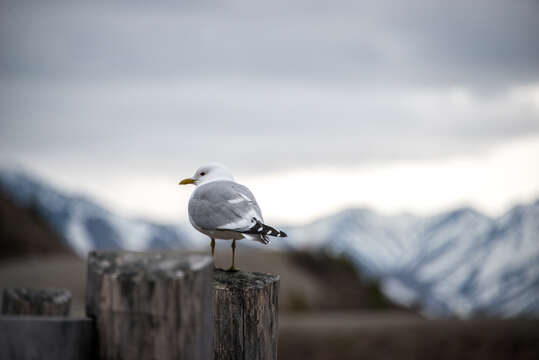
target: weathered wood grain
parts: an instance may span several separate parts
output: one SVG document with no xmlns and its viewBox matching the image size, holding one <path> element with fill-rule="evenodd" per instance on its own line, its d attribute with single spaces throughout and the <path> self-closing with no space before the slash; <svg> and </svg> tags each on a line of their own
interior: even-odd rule
<svg viewBox="0 0 539 360">
<path fill-rule="evenodd" d="M 2 314 L 7 315 L 23 315 L 46 316 L 68 316 L 70 311 L 72 294 L 68 289 L 42 289 L 20 288 L 3 289 L 2 306 Z"/>
<path fill-rule="evenodd" d="M 278 321 L 278 313 L 279 275 L 245 272 L 241 271 L 232 273 L 217 269 L 214 272 L 213 300 L 214 322 L 214 360 L 248 360 L 277 359 Z"/>
<path fill-rule="evenodd" d="M 88 258 L 87 315 L 96 319 L 100 360 L 115 359 L 209 359 L 212 354 L 211 342 L 212 330 L 212 293 L 211 289 L 213 266 L 213 260 L 209 256 L 187 255 L 176 252 L 147 253 L 125 252 L 91 252 Z"/>
</svg>

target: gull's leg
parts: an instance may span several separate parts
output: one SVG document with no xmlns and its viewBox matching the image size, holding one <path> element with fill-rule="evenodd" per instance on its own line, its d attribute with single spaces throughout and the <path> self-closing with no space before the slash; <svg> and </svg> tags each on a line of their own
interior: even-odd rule
<svg viewBox="0 0 539 360">
<path fill-rule="evenodd" d="M 226 271 L 233 272 L 238 271 L 235 267 L 235 251 L 236 245 L 235 240 L 234 238 L 231 246 L 232 248 L 232 264 L 230 268 Z"/>
<path fill-rule="evenodd" d="M 214 257 L 215 241 L 215 239 L 213 238 L 211 238 L 211 253 L 212 257 Z"/>
</svg>

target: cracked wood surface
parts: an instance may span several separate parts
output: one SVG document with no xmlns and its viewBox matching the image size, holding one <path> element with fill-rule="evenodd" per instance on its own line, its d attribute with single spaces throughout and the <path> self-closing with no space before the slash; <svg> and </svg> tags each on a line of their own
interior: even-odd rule
<svg viewBox="0 0 539 360">
<path fill-rule="evenodd" d="M 213 300 L 214 327 L 214 360 L 236 360 L 277 359 L 279 292 L 279 275 L 261 273 L 237 272 L 228 272 L 215 268 L 214 275 Z"/>
<path fill-rule="evenodd" d="M 212 316 L 211 312 L 213 260 L 208 256 L 188 255 L 173 251 L 161 252 L 91 252 L 88 259 L 87 315 L 96 319 L 100 359 L 211 359 Z"/>
</svg>

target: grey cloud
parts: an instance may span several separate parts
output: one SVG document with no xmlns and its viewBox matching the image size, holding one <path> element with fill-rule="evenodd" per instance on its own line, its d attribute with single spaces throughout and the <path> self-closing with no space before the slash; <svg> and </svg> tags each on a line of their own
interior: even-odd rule
<svg viewBox="0 0 539 360">
<path fill-rule="evenodd" d="M 83 2 L 47 1 L 3 1 L 0 13 L 0 151 L 3 156 L 86 166 L 98 169 L 110 168 L 166 170 L 180 165 L 194 167 L 202 162 L 216 160 L 230 163 L 231 167 L 269 169 L 326 163 L 356 164 L 360 162 L 439 156 L 476 151 L 511 138 L 539 132 L 538 104 L 511 98 L 510 88 L 539 83 L 539 50 L 536 37 L 539 32 L 538 2 L 487 1 L 436 3 L 429 1 L 384 2 L 328 1 L 269 2 L 233 1 L 222 2 L 134 1 L 99 1 Z M 448 91 L 462 89 L 471 100 L 464 105 L 451 103 Z"/>
<path fill-rule="evenodd" d="M 165 86 L 122 86 L 66 87 L 20 88 L 13 92 L 5 91 L 0 98 L 4 118 L 0 149 L 5 153 L 18 154 L 38 153 L 42 157 L 94 167 L 171 168 L 180 164 L 196 165 L 218 159 L 224 162 L 234 162 L 237 168 L 259 168 L 263 170 L 328 163 L 357 164 L 361 162 L 442 156 L 480 150 L 493 143 L 539 131 L 537 112 L 515 103 L 508 97 L 501 96 L 493 100 L 473 97 L 465 108 L 445 103 L 446 95 L 418 95 L 419 99 L 408 98 L 408 91 L 382 90 L 375 92 L 336 88 L 313 89 L 308 87 L 289 88 L 280 84 L 237 83 L 231 82 L 222 84 L 200 84 Z"/>
<path fill-rule="evenodd" d="M 435 3 L 427 1 L 388 2 L 372 5 L 368 2 L 333 1 L 330 7 L 326 2 L 274 2 L 262 5 L 243 1 L 206 3 L 202 6 L 189 2 L 161 2 L 152 7 L 130 2 L 98 2 L 82 5 L 67 3 L 32 3 L 26 7 L 11 4 L 12 10 L 2 14 L 2 52 L 0 56 L 3 76 L 39 76 L 90 81 L 99 78 L 185 78 L 227 75 L 248 77 L 295 78 L 307 81 L 322 82 L 332 81 L 397 83 L 431 85 L 456 85 L 488 88 L 538 80 L 539 49 L 535 37 L 539 30 L 538 3 L 494 1 Z"/>
</svg>

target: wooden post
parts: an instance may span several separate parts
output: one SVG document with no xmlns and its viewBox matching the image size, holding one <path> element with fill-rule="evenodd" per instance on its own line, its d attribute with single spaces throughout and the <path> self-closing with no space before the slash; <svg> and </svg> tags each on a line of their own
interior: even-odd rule
<svg viewBox="0 0 539 360">
<path fill-rule="evenodd" d="M 35 359 L 46 360 L 68 359 L 87 360 L 95 360 L 96 339 L 94 321 L 86 318 L 35 316 L 10 316 L 2 315 L 0 319 L 0 359 L 35 360 Z"/>
<path fill-rule="evenodd" d="M 68 316 L 70 311 L 71 301 L 72 296 L 70 291 L 66 289 L 41 289 L 19 288 L 14 288 L 10 289 L 4 289 L 2 301 L 2 315 L 28 315 L 51 316 Z"/>
<path fill-rule="evenodd" d="M 98 336 L 98 352 L 101 360 L 118 359 L 209 359 L 212 354 L 212 316 L 211 312 L 212 298 L 211 286 L 213 267 L 212 258 L 207 256 L 188 255 L 170 251 L 161 253 L 111 252 L 91 252 L 88 258 L 87 315 L 95 318 Z"/>
<path fill-rule="evenodd" d="M 214 316 L 214 360 L 244 359 L 255 360 L 269 359 L 277 360 L 278 322 L 278 311 L 279 275 L 259 273 L 240 272 L 230 273 L 216 268 L 214 272 L 214 296 L 213 300 Z"/>
</svg>

